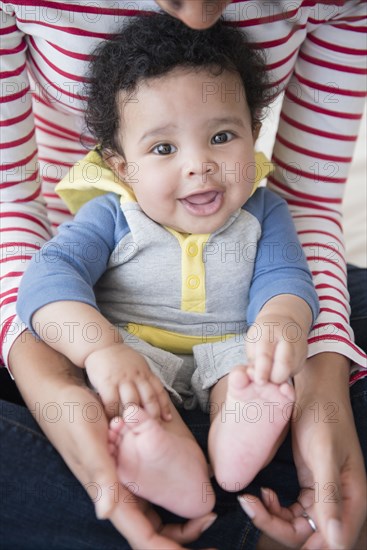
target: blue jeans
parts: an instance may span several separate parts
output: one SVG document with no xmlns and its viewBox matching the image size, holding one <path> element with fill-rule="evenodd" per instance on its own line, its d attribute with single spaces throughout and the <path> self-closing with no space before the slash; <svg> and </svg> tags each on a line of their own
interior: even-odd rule
<svg viewBox="0 0 367 550">
<path fill-rule="evenodd" d="M 0 515 L 0 549 L 53 550 L 127 550 L 129 546 L 109 522 L 96 519 L 93 506 L 86 492 L 69 470 L 24 406 L 0 400 L 0 490 L 1 494 Z M 216 547 L 220 550 L 254 549 L 260 533 L 251 523 L 238 504 L 235 494 L 227 493 L 216 486 L 217 502 L 215 510 L 218 514 L 218 520 L 196 541 L 188 546 L 192 548 Z M 289 504 L 297 498 L 299 490 L 296 471 L 292 457 L 290 436 L 288 436 L 270 465 L 259 474 L 247 489 L 250 493 L 258 495 L 261 486 L 273 488 L 278 494 L 282 503 Z M 366 350 L 367 320 L 367 270 L 352 268 L 348 271 L 351 295 L 352 321 L 357 343 Z M 357 429 L 365 459 L 367 458 L 367 377 L 354 384 L 351 389 L 351 398 Z M 209 425 L 208 415 L 197 411 L 183 411 L 182 415 L 205 452 Z M 178 519 L 167 512 L 160 511 L 164 521 L 174 521 Z M 17 397 L 15 388 L 11 387 L 12 397 Z"/>
</svg>

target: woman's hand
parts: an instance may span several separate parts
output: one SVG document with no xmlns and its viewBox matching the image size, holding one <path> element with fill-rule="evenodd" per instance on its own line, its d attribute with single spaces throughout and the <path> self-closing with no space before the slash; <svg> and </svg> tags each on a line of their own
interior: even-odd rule
<svg viewBox="0 0 367 550">
<path fill-rule="evenodd" d="M 253 519 L 254 524 L 271 538 L 293 548 L 301 547 L 311 549 L 329 548 L 333 550 L 353 548 L 366 516 L 366 479 L 363 460 L 355 427 L 349 399 L 348 382 L 348 365 L 345 358 L 336 354 L 321 354 L 308 360 L 304 369 L 295 379 L 297 401 L 296 414 L 299 418 L 292 423 L 293 451 L 300 485 L 302 489 L 297 502 L 288 509 L 281 508 L 275 494 L 270 490 L 263 491 L 263 503 L 247 494 L 241 502 L 242 506 Z M 302 515 L 306 513 L 315 523 L 317 531 L 313 532 L 310 522 Z"/>
<path fill-rule="evenodd" d="M 107 442 L 108 434 L 108 422 L 101 403 L 95 393 L 84 385 L 83 372 L 42 342 L 36 342 L 33 336 L 24 332 L 13 345 L 10 356 L 10 366 L 18 386 L 30 410 L 43 410 L 44 405 L 51 402 L 57 403 L 62 414 L 59 421 L 50 423 L 42 414 L 36 419 L 46 435 L 60 453 L 68 466 L 88 492 L 95 505 L 96 513 L 99 518 L 110 519 L 114 526 L 127 540 L 132 548 L 167 549 L 181 549 L 182 545 L 196 539 L 215 519 L 215 514 L 210 514 L 202 518 L 189 521 L 182 525 L 171 525 L 163 526 L 158 516 L 148 504 L 134 496 L 133 485 L 130 492 L 118 482 L 115 463 L 108 450 Z"/>
</svg>

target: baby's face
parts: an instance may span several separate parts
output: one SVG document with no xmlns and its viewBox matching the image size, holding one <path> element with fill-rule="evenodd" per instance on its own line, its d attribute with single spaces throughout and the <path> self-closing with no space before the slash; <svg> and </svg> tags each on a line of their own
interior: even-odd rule
<svg viewBox="0 0 367 550">
<path fill-rule="evenodd" d="M 125 156 L 125 161 L 119 157 L 117 163 L 119 176 L 132 188 L 143 211 L 156 222 L 184 233 L 212 233 L 223 225 L 235 211 L 245 203 L 252 191 L 255 177 L 254 146 L 251 119 L 242 84 L 238 76 L 227 71 L 216 77 L 202 70 L 195 72 L 179 68 L 160 78 L 154 78 L 140 84 L 136 93 L 123 105 L 123 95 L 121 99 L 122 132 L 119 137 Z"/>
</svg>

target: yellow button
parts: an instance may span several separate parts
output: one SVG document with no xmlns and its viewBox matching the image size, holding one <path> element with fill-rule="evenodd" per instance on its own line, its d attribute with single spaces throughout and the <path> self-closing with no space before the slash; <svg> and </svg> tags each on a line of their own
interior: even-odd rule
<svg viewBox="0 0 367 550">
<path fill-rule="evenodd" d="M 200 284 L 200 279 L 198 276 L 194 275 L 190 275 L 187 279 L 186 283 L 188 288 L 194 290 L 198 288 Z"/>
<path fill-rule="evenodd" d="M 196 243 L 190 243 L 187 247 L 186 252 L 187 250 L 187 254 L 191 257 L 193 257 L 197 256 L 198 252 L 198 247 Z"/>
</svg>

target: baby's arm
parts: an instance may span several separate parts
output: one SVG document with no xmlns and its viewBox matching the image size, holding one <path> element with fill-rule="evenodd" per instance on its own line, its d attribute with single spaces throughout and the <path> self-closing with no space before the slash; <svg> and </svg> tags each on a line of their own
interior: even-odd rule
<svg viewBox="0 0 367 550">
<path fill-rule="evenodd" d="M 157 411 L 157 401 L 162 409 L 166 407 L 166 396 L 159 381 L 151 373 L 143 357 L 123 344 L 114 327 L 98 312 L 93 287 L 106 270 L 110 256 L 129 229 L 119 204 L 119 198 L 111 194 L 92 200 L 82 207 L 73 221 L 60 227 L 58 235 L 43 247 L 39 255 L 35 256 L 22 280 L 17 306 L 20 317 L 38 336 L 56 350 L 66 355 L 72 362 L 80 367 L 87 367 L 88 374 L 107 407 L 120 401 L 119 397 L 146 405 L 149 411 Z M 159 394 L 154 404 L 147 404 L 152 393 L 154 398 Z M 132 386 L 130 380 L 133 375 L 139 383 Z M 103 358 L 108 349 L 109 360 Z"/>
<path fill-rule="evenodd" d="M 164 389 L 158 377 L 153 374 L 143 356 L 125 344 L 114 326 L 96 309 L 90 305 L 79 302 L 59 301 L 47 305 L 36 311 L 32 318 L 32 324 L 43 337 L 43 340 L 57 351 L 65 355 L 78 367 L 85 368 L 90 381 L 100 396 L 105 407 L 107 415 L 111 417 L 122 414 L 118 404 L 125 408 L 130 404 L 144 407 L 151 416 L 170 420 L 170 408 L 168 395 Z M 51 319 L 57 319 L 59 329 L 57 340 L 47 329 Z M 71 338 L 70 326 L 73 330 Z"/>
<path fill-rule="evenodd" d="M 319 310 L 318 300 L 309 269 L 286 203 L 276 195 L 266 189 L 260 189 L 248 202 L 246 209 L 258 218 L 261 228 L 261 232 L 250 290 L 247 320 L 250 327 L 246 339 L 246 351 L 250 361 L 250 370 L 256 382 L 271 380 L 275 383 L 282 383 L 300 370 L 307 356 L 307 337 Z"/>
<path fill-rule="evenodd" d="M 249 361 L 249 374 L 255 382 L 260 384 L 269 381 L 280 384 L 300 371 L 307 357 L 307 340 L 312 322 L 312 312 L 307 302 L 300 297 L 290 294 L 277 295 L 268 301 L 261 310 L 246 336 L 246 348 Z"/>
</svg>

